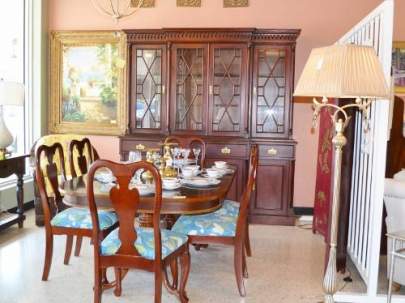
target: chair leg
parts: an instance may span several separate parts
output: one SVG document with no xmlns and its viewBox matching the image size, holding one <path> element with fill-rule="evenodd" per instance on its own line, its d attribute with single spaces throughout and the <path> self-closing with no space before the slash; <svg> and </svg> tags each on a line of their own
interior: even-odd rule
<svg viewBox="0 0 405 303">
<path fill-rule="evenodd" d="M 186 250 L 184 253 L 180 258 L 181 270 L 181 278 L 179 292 L 179 296 L 181 303 L 185 303 L 189 301 L 185 288 L 187 283 L 190 270 L 190 255 L 188 246 Z"/>
<path fill-rule="evenodd" d="M 78 257 L 80 254 L 82 243 L 83 236 L 82 238 L 82 236 L 78 236 L 76 238 L 76 242 L 75 251 L 74 253 L 75 257 Z"/>
<path fill-rule="evenodd" d="M 247 267 L 246 256 L 245 249 L 243 249 L 243 257 L 242 261 L 243 271 L 243 277 L 247 279 L 248 277 L 248 272 Z"/>
<path fill-rule="evenodd" d="M 67 265 L 69 264 L 69 262 L 72 250 L 73 240 L 73 236 L 71 235 L 67 235 L 66 238 L 66 244 L 64 260 L 64 264 Z"/>
<path fill-rule="evenodd" d="M 155 290 L 154 303 L 161 303 L 162 295 L 162 281 L 162 268 L 158 268 L 156 272 L 155 270 Z"/>
<path fill-rule="evenodd" d="M 241 297 L 245 297 L 247 295 L 246 294 L 243 277 L 243 248 L 244 242 L 240 242 L 235 244 L 234 255 L 234 267 L 236 280 L 239 292 Z"/>
<path fill-rule="evenodd" d="M 45 256 L 43 272 L 42 279 L 44 281 L 48 280 L 50 269 L 52 263 L 53 247 L 53 234 L 50 232 L 46 231 L 46 239 Z"/>
<path fill-rule="evenodd" d="M 118 297 L 121 296 L 122 292 L 122 272 L 120 268 L 116 268 L 115 266 L 114 270 L 115 274 L 115 281 L 116 285 L 114 291 L 114 295 Z"/>
<path fill-rule="evenodd" d="M 251 257 L 252 255 L 250 239 L 249 230 L 249 225 L 250 224 L 246 223 L 246 230 L 245 241 L 246 253 L 248 257 Z"/>
<path fill-rule="evenodd" d="M 95 270 L 95 276 L 94 295 L 94 303 L 101 303 L 102 289 L 102 271 L 101 269 L 96 267 Z"/>
</svg>

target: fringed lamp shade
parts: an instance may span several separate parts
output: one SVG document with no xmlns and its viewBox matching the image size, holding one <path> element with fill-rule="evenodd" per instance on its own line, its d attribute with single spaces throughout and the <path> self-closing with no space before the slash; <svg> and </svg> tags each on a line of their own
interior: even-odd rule
<svg viewBox="0 0 405 303">
<path fill-rule="evenodd" d="M 390 97 L 389 91 L 381 64 L 373 48 L 372 47 L 347 44 L 349 45 L 334 45 L 326 47 L 313 49 L 301 75 L 294 93 L 295 96 L 314 97 L 341 98 L 378 98 L 385 99 Z"/>
</svg>

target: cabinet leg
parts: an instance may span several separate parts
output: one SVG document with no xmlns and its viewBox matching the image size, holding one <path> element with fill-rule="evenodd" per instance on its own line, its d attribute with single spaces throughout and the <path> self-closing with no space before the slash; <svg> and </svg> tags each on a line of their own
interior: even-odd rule
<svg viewBox="0 0 405 303">
<path fill-rule="evenodd" d="M 17 180 L 17 186 L 16 190 L 17 200 L 17 213 L 19 217 L 18 225 L 20 229 L 21 228 L 23 227 L 23 222 L 25 218 L 24 213 L 24 202 L 23 183 L 23 174 L 17 174 L 18 179 Z"/>
</svg>

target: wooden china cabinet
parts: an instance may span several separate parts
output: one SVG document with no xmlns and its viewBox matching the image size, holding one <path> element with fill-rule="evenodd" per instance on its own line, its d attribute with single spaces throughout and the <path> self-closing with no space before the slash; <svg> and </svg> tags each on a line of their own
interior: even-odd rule
<svg viewBox="0 0 405 303">
<path fill-rule="evenodd" d="M 247 176 L 249 148 L 253 142 L 259 145 L 259 161 L 257 186 L 255 196 L 251 201 L 250 218 L 252 222 L 272 224 L 293 224 L 292 199 L 295 153 L 295 142 L 292 138 L 292 95 L 294 75 L 295 44 L 301 30 L 286 30 L 243 28 L 197 28 L 175 29 L 126 30 L 129 54 L 129 95 L 130 101 L 128 130 L 126 135 L 120 137 L 120 151 L 122 159 L 126 159 L 130 150 L 144 150 L 151 147 L 157 147 L 167 135 L 189 136 L 194 135 L 201 136 L 207 142 L 206 163 L 210 166 L 215 160 L 223 159 L 237 166 L 238 172 L 227 198 L 238 200 L 243 190 Z"/>
</svg>

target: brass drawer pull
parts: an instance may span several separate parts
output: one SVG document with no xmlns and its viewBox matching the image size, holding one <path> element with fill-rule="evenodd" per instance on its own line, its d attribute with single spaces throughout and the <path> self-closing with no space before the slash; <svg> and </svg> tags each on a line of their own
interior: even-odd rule
<svg viewBox="0 0 405 303">
<path fill-rule="evenodd" d="M 224 154 L 231 154 L 231 149 L 227 147 L 225 147 L 221 149 L 221 153 Z"/>
<path fill-rule="evenodd" d="M 273 148 L 271 148 L 267 150 L 267 154 L 271 156 L 273 156 L 277 155 L 278 152 L 277 149 Z"/>
<path fill-rule="evenodd" d="M 136 150 L 140 150 L 141 151 L 145 150 L 145 146 L 143 144 L 140 144 L 136 145 Z"/>
</svg>

